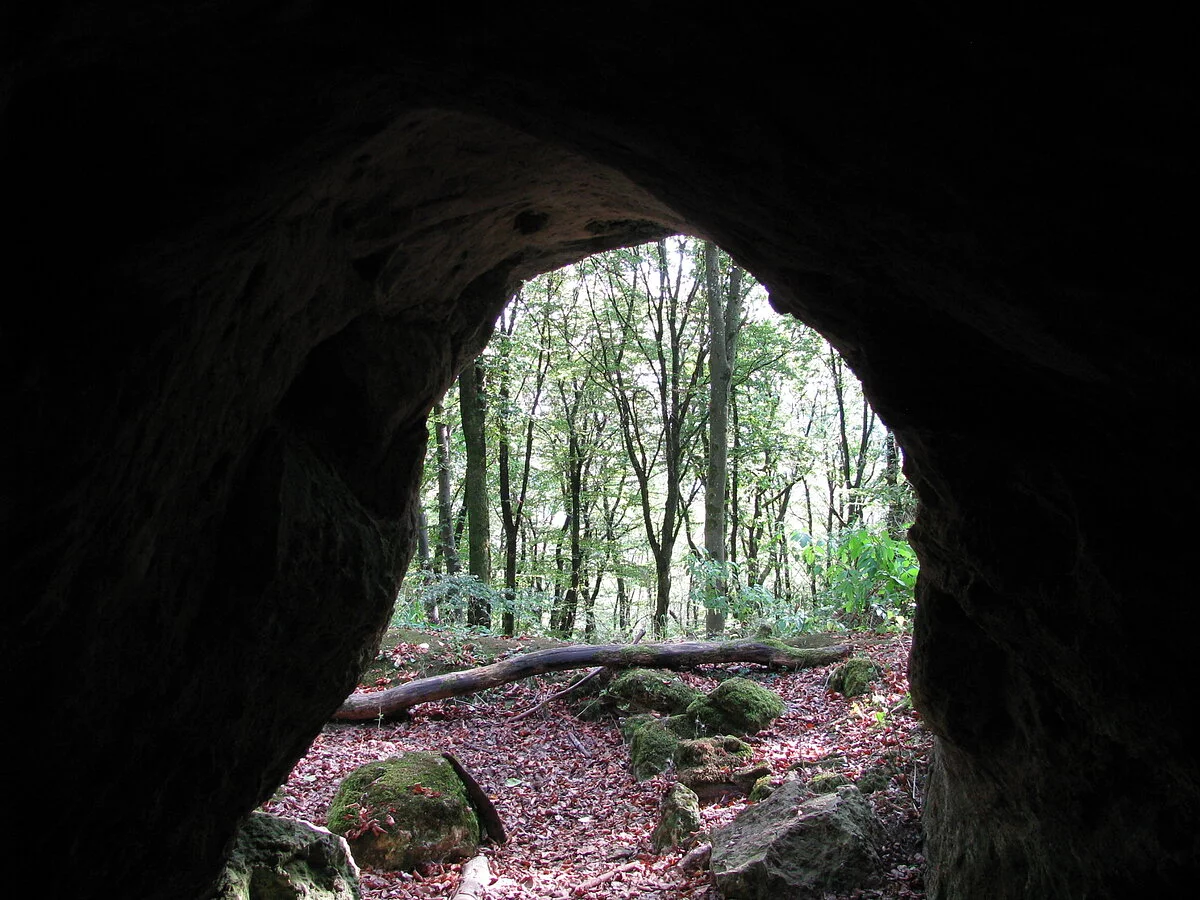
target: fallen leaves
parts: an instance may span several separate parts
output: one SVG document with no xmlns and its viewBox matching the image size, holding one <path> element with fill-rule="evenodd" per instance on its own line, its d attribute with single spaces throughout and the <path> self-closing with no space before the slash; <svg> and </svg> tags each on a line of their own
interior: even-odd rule
<svg viewBox="0 0 1200 900">
<path fill-rule="evenodd" d="M 514 709 L 526 709 L 559 684 L 554 676 L 542 676 L 474 695 L 471 703 L 451 700 L 415 707 L 408 722 L 327 725 L 264 810 L 324 824 L 329 800 L 341 779 L 359 765 L 410 750 L 451 751 L 467 766 L 496 805 L 510 836 L 504 847 L 484 846 L 494 879 L 483 895 L 489 900 L 574 900 L 585 897 L 672 900 L 715 900 L 705 866 L 680 867 L 686 848 L 659 857 L 651 852 L 649 835 L 656 821 L 659 799 L 671 780 L 669 773 L 638 784 L 629 773 L 628 754 L 614 723 L 577 721 L 562 703 L 551 703 L 518 723 L 510 721 Z M 874 695 L 849 701 L 824 687 L 831 667 L 782 674 L 738 665 L 685 673 L 683 678 L 706 692 L 730 674 L 753 678 L 783 697 L 788 711 L 751 742 L 756 758 L 770 764 L 774 781 L 834 770 L 855 780 L 872 767 L 887 765 L 893 774 L 886 788 L 869 796 L 890 834 L 883 889 L 857 892 L 859 898 L 923 898 L 919 818 L 930 739 L 906 703 L 908 638 L 864 639 L 859 648 L 885 669 Z M 443 864 L 415 873 L 362 871 L 363 900 L 407 900 L 451 897 L 459 881 L 460 864 Z M 729 823 L 747 804 L 742 797 L 703 808 L 705 830 Z M 402 645 L 395 650 L 397 665 L 416 668 L 429 647 Z"/>
</svg>

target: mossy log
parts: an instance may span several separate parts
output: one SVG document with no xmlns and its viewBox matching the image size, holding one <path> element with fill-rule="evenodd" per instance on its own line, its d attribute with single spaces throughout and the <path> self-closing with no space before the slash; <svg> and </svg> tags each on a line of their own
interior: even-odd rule
<svg viewBox="0 0 1200 900">
<path fill-rule="evenodd" d="M 738 640 L 723 642 L 689 642 L 634 645 L 576 645 L 526 653 L 485 666 L 417 680 L 381 691 L 353 693 L 333 716 L 341 721 L 365 721 L 398 715 L 417 704 L 469 694 L 535 675 L 597 666 L 683 669 L 707 664 L 754 663 L 778 669 L 796 669 L 826 665 L 848 656 L 851 649 L 848 645 L 798 649 L 777 641 Z"/>
</svg>

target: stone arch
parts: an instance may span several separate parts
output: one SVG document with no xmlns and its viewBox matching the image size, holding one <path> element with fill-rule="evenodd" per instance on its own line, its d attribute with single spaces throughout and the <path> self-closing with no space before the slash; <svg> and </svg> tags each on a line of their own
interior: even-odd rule
<svg viewBox="0 0 1200 900">
<path fill-rule="evenodd" d="M 723 23 L 727 55 L 713 63 L 710 24 L 655 8 L 619 39 L 501 13 L 418 28 L 392 14 L 300 4 L 208 5 L 184 16 L 147 3 L 120 21 L 72 3 L 9 28 L 2 87 L 4 198 L 22 241 L 6 246 L 6 267 L 21 299 L 4 310 L 9 485 L 3 504 L 5 683 L 38 683 L 67 727 L 14 749 L 25 766 L 47 775 L 15 786 L 15 808 L 69 810 L 134 848 L 121 854 L 78 832 L 53 845 L 52 870 L 87 873 L 98 895 L 201 896 L 237 819 L 271 790 L 352 684 L 360 655 L 378 631 L 404 561 L 424 410 L 475 348 L 513 280 L 607 246 L 686 227 L 716 239 L 767 284 L 778 309 L 799 315 L 835 342 L 902 443 L 923 507 L 914 536 L 923 562 L 913 693 L 941 747 L 927 818 L 934 896 L 1124 896 L 1130 884 L 1170 894 L 1196 873 L 1197 764 L 1174 720 L 1146 715 L 1147 695 L 1169 708 L 1189 702 L 1188 687 L 1141 665 L 1161 640 L 1145 608 L 1165 598 L 1179 632 L 1196 625 L 1189 580 L 1123 539 L 1113 521 L 1183 526 L 1195 488 L 1169 498 L 1147 477 L 1159 453 L 1186 458 L 1175 413 L 1196 400 L 1183 234 L 1158 214 L 1191 168 L 1180 153 L 1180 78 L 1167 56 L 1133 75 L 1112 69 L 1102 37 L 1125 36 L 1126 22 L 1043 22 L 1039 42 L 929 9 L 862 22 L 833 12 Z M 1145 423 L 1145 444 L 1126 441 L 1123 420 Z M 701 91 L 663 74 L 699 73 Z"/>
</svg>

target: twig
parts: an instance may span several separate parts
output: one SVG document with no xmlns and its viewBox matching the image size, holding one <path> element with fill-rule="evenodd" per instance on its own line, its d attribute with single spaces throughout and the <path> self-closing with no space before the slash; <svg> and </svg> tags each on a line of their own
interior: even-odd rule
<svg viewBox="0 0 1200 900">
<path fill-rule="evenodd" d="M 631 862 L 594 877 L 576 886 L 575 891 L 586 891 L 608 882 L 614 878 L 619 874 L 636 870 L 642 865 L 638 862 Z"/>
</svg>

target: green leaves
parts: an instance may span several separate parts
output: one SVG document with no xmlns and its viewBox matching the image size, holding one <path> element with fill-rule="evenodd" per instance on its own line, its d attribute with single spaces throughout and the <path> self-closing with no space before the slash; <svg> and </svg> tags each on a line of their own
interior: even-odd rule
<svg viewBox="0 0 1200 900">
<path fill-rule="evenodd" d="M 918 567 L 914 551 L 906 541 L 893 539 L 878 527 L 844 531 L 825 541 L 810 541 L 801 552 L 803 560 L 825 585 L 818 595 L 818 603 L 834 609 L 836 618 L 848 627 L 903 628 L 911 618 Z"/>
</svg>

